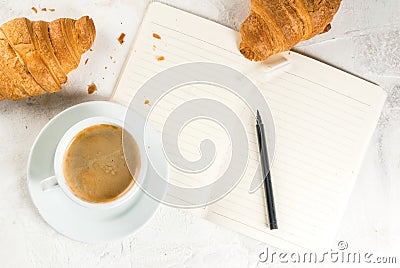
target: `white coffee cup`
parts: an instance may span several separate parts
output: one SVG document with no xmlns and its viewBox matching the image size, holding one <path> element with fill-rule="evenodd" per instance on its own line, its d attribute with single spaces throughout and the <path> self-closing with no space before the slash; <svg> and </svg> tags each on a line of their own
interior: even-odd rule
<svg viewBox="0 0 400 268">
<path fill-rule="evenodd" d="M 54 167 L 55 175 L 51 177 L 44 179 L 40 184 L 43 191 L 51 190 L 60 187 L 65 194 L 73 201 L 82 206 L 89 208 L 98 208 L 103 209 L 112 208 L 121 205 L 135 196 L 139 189 L 137 182 L 141 182 L 144 180 L 148 165 L 147 161 L 146 152 L 144 146 L 144 139 L 142 131 L 133 127 L 124 126 L 123 122 L 112 118 L 104 117 L 91 117 L 77 123 L 67 130 L 59 142 L 55 153 L 54 162 Z M 139 174 L 135 177 L 136 183 L 128 191 L 118 198 L 112 201 L 103 203 L 92 203 L 81 199 L 74 194 L 66 182 L 63 172 L 63 165 L 64 155 L 73 139 L 78 133 L 87 128 L 98 124 L 106 124 L 120 127 L 130 135 L 136 142 L 138 146 L 140 154 L 140 167 Z"/>
</svg>

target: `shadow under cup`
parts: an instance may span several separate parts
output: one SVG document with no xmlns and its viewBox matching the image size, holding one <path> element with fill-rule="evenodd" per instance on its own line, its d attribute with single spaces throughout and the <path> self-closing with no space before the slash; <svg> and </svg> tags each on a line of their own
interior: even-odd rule
<svg viewBox="0 0 400 268">
<path fill-rule="evenodd" d="M 75 135 L 69 144 L 63 156 L 62 170 L 66 184 L 74 195 L 83 201 L 96 204 L 102 204 L 116 201 L 128 193 L 134 187 L 141 168 L 141 160 L 139 147 L 134 138 L 126 131 L 119 126 L 108 124 L 96 124 L 83 129 Z M 127 160 L 130 162 L 128 167 Z"/>
</svg>

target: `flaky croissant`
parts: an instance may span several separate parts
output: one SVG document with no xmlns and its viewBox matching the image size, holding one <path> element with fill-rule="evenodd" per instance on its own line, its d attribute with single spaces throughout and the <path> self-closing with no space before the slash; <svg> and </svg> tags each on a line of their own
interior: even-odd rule
<svg viewBox="0 0 400 268">
<path fill-rule="evenodd" d="M 302 40 L 306 40 L 318 34 L 328 31 L 333 17 L 339 8 L 341 0 L 251 0 L 251 12 L 249 16 L 242 25 L 240 31 L 242 39 L 240 46 L 240 50 L 243 55 L 250 60 L 259 61 L 267 59 L 270 55 L 289 50 Z"/>
<path fill-rule="evenodd" d="M 77 68 L 82 54 L 89 50 L 94 41 L 96 33 L 95 27 L 93 21 L 87 15 L 77 20 L 62 18 L 50 22 L 38 21 L 31 21 L 25 18 L 18 18 L 5 23 L 0 28 L 0 99 L 18 100 L 30 96 L 36 96 L 48 92 L 54 92 L 60 90 L 62 85 L 67 81 L 67 74 L 72 70 Z"/>
</svg>

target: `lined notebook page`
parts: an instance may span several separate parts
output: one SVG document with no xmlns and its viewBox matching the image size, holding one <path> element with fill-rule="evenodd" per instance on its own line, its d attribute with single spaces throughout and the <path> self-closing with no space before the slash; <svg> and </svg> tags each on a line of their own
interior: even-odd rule
<svg viewBox="0 0 400 268">
<path fill-rule="evenodd" d="M 244 178 L 236 188 L 223 199 L 209 206 L 204 216 L 211 221 L 286 250 L 298 247 L 312 249 L 329 246 L 337 230 L 364 154 L 374 130 L 386 95 L 379 87 L 321 63 L 292 52 L 281 54 L 291 62 L 287 68 L 278 72 L 269 73 L 265 63 L 254 63 L 244 59 L 238 50 L 240 36 L 237 32 L 215 23 L 159 3 L 151 3 L 138 34 L 129 59 L 112 99 L 126 105 L 145 81 L 166 68 L 186 62 L 205 61 L 221 63 L 241 71 L 256 83 L 270 105 L 274 118 L 276 130 L 276 151 L 272 169 L 272 176 L 279 229 L 271 232 L 267 226 L 263 189 L 251 194 L 247 191 L 259 164 L 254 117 L 248 108 L 224 90 L 202 87 L 168 94 L 164 103 L 157 104 L 150 121 L 161 132 L 166 113 L 187 99 L 208 96 L 224 101 L 234 109 L 245 123 L 249 139 L 250 153 L 249 165 Z M 189 126 L 181 148 L 189 158 L 198 156 L 193 150 L 200 139 L 208 135 L 222 140 L 218 152 L 230 151 L 229 143 L 223 141 L 224 132 L 207 122 L 201 122 L 196 126 Z M 171 181 L 189 187 L 195 187 L 202 183 L 208 183 L 207 176 L 214 178 L 226 167 L 223 157 L 217 161 L 221 166 L 214 167 L 206 174 L 190 179 L 172 170 Z M 152 33 L 160 34 L 161 40 L 153 38 Z M 150 91 L 148 96 L 142 97 L 153 101 Z M 156 60 L 161 56 L 165 57 L 163 61 Z"/>
<path fill-rule="evenodd" d="M 200 51 L 202 44 L 197 44 L 197 53 L 190 46 L 196 45 L 199 39 L 181 34 L 183 39 L 179 40 L 178 32 L 155 20 L 166 11 L 170 12 L 176 10 L 153 2 L 147 12 L 131 51 L 131 55 L 125 66 L 124 75 L 122 75 L 111 100 L 127 105 L 143 83 L 156 74 L 172 66 L 193 61 L 214 61 L 215 51 L 211 50 L 209 55 L 205 55 Z M 211 166 L 203 172 L 196 174 L 184 174 L 170 164 L 170 182 L 179 186 L 193 188 L 210 184 L 213 178 L 218 178 L 224 165 L 228 152 L 229 141 L 223 128 L 214 123 L 204 120 L 198 120 L 183 129 L 179 139 L 180 152 L 189 160 L 195 160 L 200 157 L 199 146 L 201 141 L 205 139 L 211 139 L 216 146 L 216 158 Z M 188 85 L 174 90 L 159 101 L 152 111 L 149 120 L 156 130 L 162 132 L 164 124 L 170 113 L 180 105 L 192 99 L 201 98 L 209 98 L 223 103 L 228 106 L 238 115 L 243 112 L 243 104 L 236 95 L 225 89 L 210 85 L 198 85 Z M 152 108 L 157 98 L 149 91 L 143 98 L 143 103 L 139 110 L 144 111 Z M 189 212 L 198 215 L 199 211 L 202 217 L 205 209 L 191 210 Z M 161 39 L 154 38 L 153 33 L 159 35 Z M 242 58 L 240 54 L 234 54 L 238 57 Z M 157 59 L 164 56 L 164 60 Z"/>
<path fill-rule="evenodd" d="M 253 175 L 249 173 L 237 188 L 225 198 L 209 207 L 207 217 L 212 221 L 236 229 L 240 228 L 244 233 L 284 249 L 295 249 L 299 247 L 313 249 L 327 247 L 334 238 L 347 203 L 363 156 L 378 119 L 385 95 L 379 87 L 353 77 L 327 66 L 306 59 L 292 52 L 289 58 L 292 63 L 289 69 L 278 75 L 260 78 L 258 81 L 265 97 L 270 103 L 276 126 L 276 153 L 272 168 L 272 174 L 279 229 L 272 232 L 265 228 L 268 222 L 265 215 L 265 207 L 261 201 L 265 197 L 261 191 L 253 195 L 246 193 Z M 258 165 L 257 144 L 252 142 L 253 157 L 250 166 Z M 254 117 L 249 113 L 241 119 L 245 121 L 254 127 Z M 248 172 L 254 172 L 254 168 Z"/>
</svg>

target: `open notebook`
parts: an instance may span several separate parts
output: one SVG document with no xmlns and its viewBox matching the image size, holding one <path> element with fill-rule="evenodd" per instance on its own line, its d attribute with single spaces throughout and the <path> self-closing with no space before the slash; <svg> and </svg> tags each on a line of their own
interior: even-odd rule
<svg viewBox="0 0 400 268">
<path fill-rule="evenodd" d="M 229 66 L 243 73 L 255 82 L 270 105 L 274 118 L 276 130 L 276 145 L 275 158 L 272 168 L 272 177 L 279 229 L 271 232 L 268 228 L 262 187 L 254 194 L 249 193 L 249 186 L 259 164 L 258 150 L 256 140 L 254 116 L 235 95 L 226 90 L 203 85 L 182 87 L 171 92 L 155 105 L 149 121 L 161 132 L 164 122 L 172 110 L 185 101 L 201 97 L 209 97 L 227 104 L 238 114 L 245 125 L 249 139 L 250 153 L 249 164 L 244 177 L 236 188 L 221 200 L 201 210 L 190 210 L 213 222 L 285 250 L 326 248 L 331 246 L 344 212 L 364 154 L 375 129 L 386 96 L 384 91 L 377 86 L 327 65 L 293 52 L 283 53 L 279 56 L 291 62 L 284 69 L 269 73 L 269 62 L 255 63 L 243 58 L 238 49 L 240 33 L 216 23 L 160 3 L 151 3 L 146 13 L 119 81 L 111 100 L 127 105 L 142 84 L 157 73 L 169 67 L 188 62 L 215 62 Z M 194 187 L 209 183 L 207 178 L 214 178 L 223 171 L 229 157 L 230 145 L 223 130 L 212 123 L 196 121 L 182 130 L 179 144 L 182 154 L 189 159 L 199 158 L 198 147 L 200 141 L 211 136 L 217 146 L 217 156 L 213 166 L 201 174 L 186 175 L 171 167 L 170 179 L 173 183 L 188 187 Z M 155 102 L 150 91 L 144 98 L 149 100 L 148 108 Z M 162 39 L 153 38 L 153 33 L 158 34 Z"/>
</svg>

